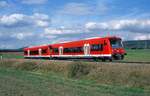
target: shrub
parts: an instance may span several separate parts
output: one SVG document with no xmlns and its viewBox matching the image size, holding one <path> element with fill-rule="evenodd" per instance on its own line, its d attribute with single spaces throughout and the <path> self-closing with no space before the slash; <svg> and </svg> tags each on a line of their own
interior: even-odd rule
<svg viewBox="0 0 150 96">
<path fill-rule="evenodd" d="M 15 68 L 18 69 L 23 70 L 32 71 L 38 68 L 37 66 L 38 65 L 34 63 L 36 62 L 20 62 L 20 63 L 15 65 Z"/>
<path fill-rule="evenodd" d="M 90 71 L 90 67 L 88 65 L 81 62 L 75 62 L 71 64 L 68 66 L 68 77 L 74 78 L 78 78 L 82 76 L 87 75 Z"/>
</svg>

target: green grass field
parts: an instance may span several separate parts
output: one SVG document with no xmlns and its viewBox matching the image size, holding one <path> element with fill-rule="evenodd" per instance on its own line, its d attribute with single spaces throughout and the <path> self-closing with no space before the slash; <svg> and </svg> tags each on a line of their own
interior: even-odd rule
<svg viewBox="0 0 150 96">
<path fill-rule="evenodd" d="M 25 60 L 20 58 L 23 58 L 22 53 L 1 53 L 4 59 L 0 61 L 0 96 L 150 96 L 150 64 L 124 64 L 115 62 L 112 64 L 108 62 L 87 62 L 59 61 L 37 60 Z M 140 50 L 127 50 L 127 55 L 123 61 L 128 62 L 150 62 L 150 50 L 144 50 L 138 49 Z"/>
<path fill-rule="evenodd" d="M 121 86 L 115 86 L 107 85 L 97 84 L 91 81 L 85 80 L 68 79 L 61 76 L 57 74 L 51 73 L 44 74 L 36 72 L 22 71 L 10 69 L 2 68 L 0 68 L 0 96 L 150 96 L 150 91 L 142 88 L 127 87 Z"/>
<path fill-rule="evenodd" d="M 23 52 L 1 52 L 0 55 L 1 56 L 6 59 L 10 59 L 15 58 L 16 59 L 20 59 L 25 58 L 23 56 Z"/>
<path fill-rule="evenodd" d="M 127 50 L 127 55 L 125 57 L 124 61 L 130 61 L 133 62 L 131 61 L 138 62 L 150 62 L 150 49 L 134 49 L 136 50 L 127 49 L 126 52 Z"/>
<path fill-rule="evenodd" d="M 127 64 L 98 64 L 91 62 L 92 63 L 84 62 L 76 62 L 54 61 L 49 61 L 35 60 L 13 59 L 6 59 L 1 61 L 0 62 L 0 96 L 150 96 L 150 65 L 137 64 L 133 65 Z"/>
</svg>

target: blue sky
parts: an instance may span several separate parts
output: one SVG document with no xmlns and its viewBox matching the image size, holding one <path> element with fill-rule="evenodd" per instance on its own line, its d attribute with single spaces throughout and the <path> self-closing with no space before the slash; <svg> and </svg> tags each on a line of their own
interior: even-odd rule
<svg viewBox="0 0 150 96">
<path fill-rule="evenodd" d="M 66 41 L 70 41 L 83 39 L 93 37 L 102 37 L 106 36 L 111 35 L 119 36 L 123 38 L 123 40 L 139 40 L 150 39 L 150 0 L 0 0 L 0 48 L 18 48 L 26 46 L 30 46 L 37 45 L 54 43 Z"/>
</svg>

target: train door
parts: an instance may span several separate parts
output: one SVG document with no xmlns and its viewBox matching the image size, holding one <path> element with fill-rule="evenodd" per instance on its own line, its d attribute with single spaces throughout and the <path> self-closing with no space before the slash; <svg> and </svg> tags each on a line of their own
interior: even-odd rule
<svg viewBox="0 0 150 96">
<path fill-rule="evenodd" d="M 88 44 L 84 44 L 84 55 L 90 55 L 90 45 Z"/>
<path fill-rule="evenodd" d="M 27 55 L 30 56 L 30 50 L 27 50 Z"/>
<path fill-rule="evenodd" d="M 63 47 L 61 45 L 59 48 L 59 55 L 63 55 Z"/>
<path fill-rule="evenodd" d="M 39 52 L 40 57 L 42 54 L 42 49 L 40 47 Z"/>
<path fill-rule="evenodd" d="M 53 52 L 53 49 L 50 45 L 49 48 L 49 52 L 50 56 L 51 56 Z"/>
</svg>

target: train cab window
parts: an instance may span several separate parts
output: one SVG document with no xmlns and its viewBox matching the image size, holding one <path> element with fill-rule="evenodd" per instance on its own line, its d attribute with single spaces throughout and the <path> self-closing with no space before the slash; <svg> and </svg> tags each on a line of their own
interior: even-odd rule
<svg viewBox="0 0 150 96">
<path fill-rule="evenodd" d="M 113 49 L 114 48 L 119 48 L 123 47 L 121 39 L 112 39 L 111 38 L 110 43 Z"/>
<path fill-rule="evenodd" d="M 101 44 L 94 44 L 92 45 L 91 46 L 91 51 L 102 51 L 103 49 L 103 45 Z"/>
<path fill-rule="evenodd" d="M 54 53 L 58 53 L 58 51 L 59 53 L 58 48 L 54 48 L 53 51 L 54 49 Z"/>
</svg>

